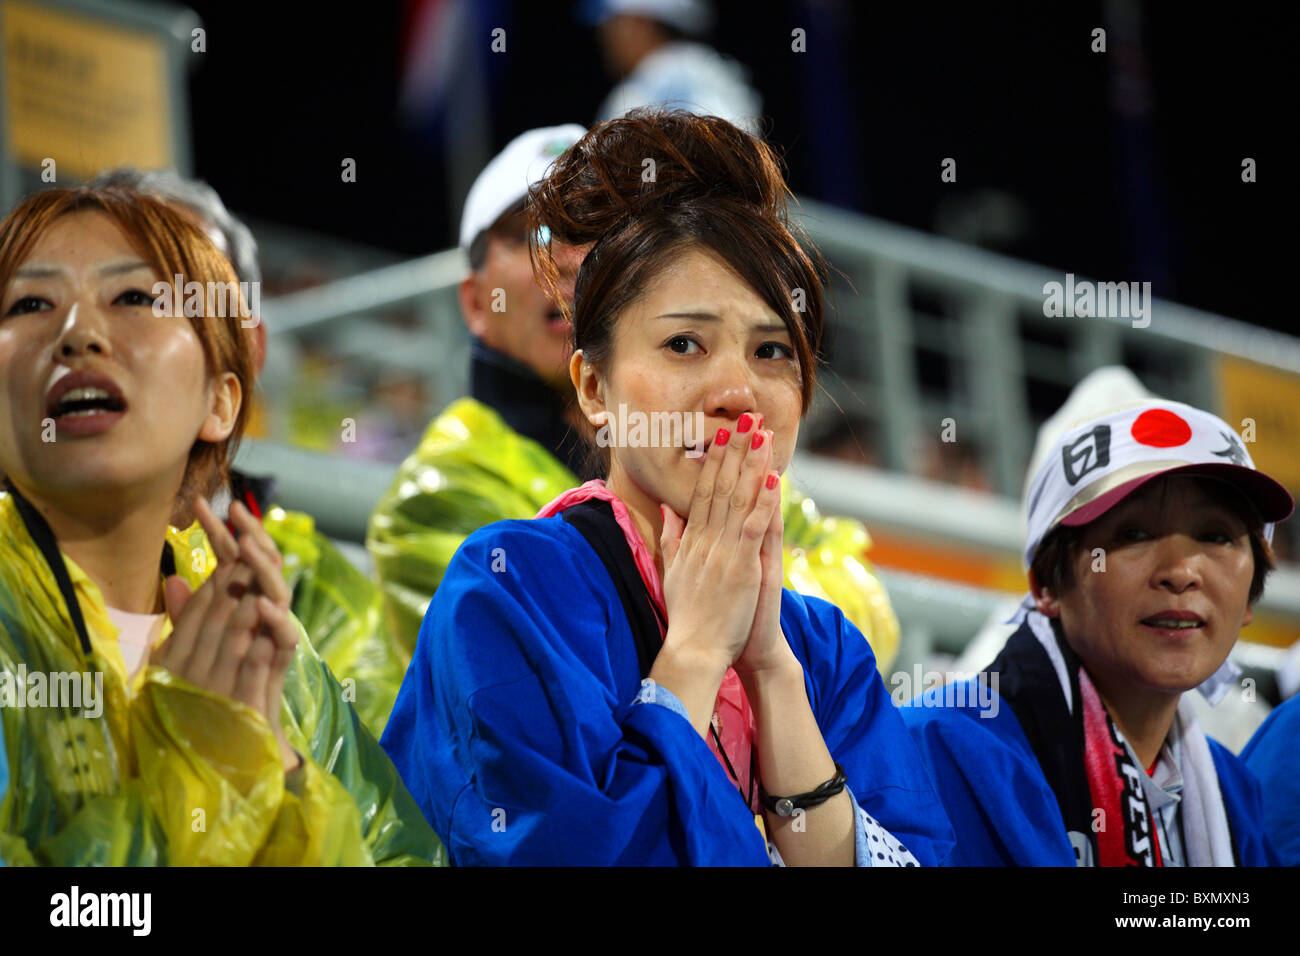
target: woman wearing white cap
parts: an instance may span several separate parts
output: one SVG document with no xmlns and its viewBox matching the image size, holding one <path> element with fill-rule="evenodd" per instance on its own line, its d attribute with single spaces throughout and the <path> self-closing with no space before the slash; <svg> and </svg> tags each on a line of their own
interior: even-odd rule
<svg viewBox="0 0 1300 956">
<path fill-rule="evenodd" d="M 1031 591 L 1015 617 L 1019 627 L 995 661 L 979 677 L 981 694 L 960 686 L 925 693 L 902 711 L 936 781 L 959 840 L 952 865 L 1270 865 L 1278 861 L 1262 830 L 1259 784 L 1238 759 L 1202 731 L 1183 693 L 1197 688 L 1213 702 L 1228 692 L 1238 673 L 1227 659 L 1272 567 L 1272 523 L 1288 517 L 1294 504 L 1283 486 L 1257 471 L 1241 441 L 1221 418 L 1183 404 L 1150 398 L 1090 415 L 1062 431 L 1049 448 L 1027 491 L 1028 531 L 1025 553 Z"/>
</svg>

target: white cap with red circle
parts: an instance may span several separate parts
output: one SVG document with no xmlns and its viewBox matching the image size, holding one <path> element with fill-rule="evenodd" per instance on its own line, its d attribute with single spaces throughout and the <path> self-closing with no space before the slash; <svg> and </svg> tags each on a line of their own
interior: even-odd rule
<svg viewBox="0 0 1300 956">
<path fill-rule="evenodd" d="M 1280 483 L 1257 470 L 1242 440 L 1228 424 L 1219 417 L 1186 404 L 1152 398 L 1115 409 L 1064 430 L 1046 452 L 1027 492 L 1028 532 L 1023 556 L 1028 567 L 1040 542 L 1056 525 L 1077 526 L 1094 521 L 1155 477 L 1187 472 L 1216 478 L 1234 486 L 1255 509 L 1264 523 L 1265 538 L 1271 541 L 1273 524 L 1288 517 L 1295 507 L 1292 497 Z"/>
</svg>

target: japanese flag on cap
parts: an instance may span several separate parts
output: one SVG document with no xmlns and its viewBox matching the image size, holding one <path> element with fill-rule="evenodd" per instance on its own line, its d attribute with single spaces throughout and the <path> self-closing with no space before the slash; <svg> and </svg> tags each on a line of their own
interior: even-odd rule
<svg viewBox="0 0 1300 956">
<path fill-rule="evenodd" d="M 555 160 L 586 133 L 586 129 L 576 123 L 558 126 L 533 129 L 519 135 L 488 163 L 472 185 L 466 199 L 460 230 L 460 246 L 467 251 L 481 232 L 489 228 L 505 213 L 525 199 L 531 186 L 542 180 Z"/>
<path fill-rule="evenodd" d="M 1289 517 L 1295 504 L 1282 484 L 1257 471 L 1241 439 L 1229 425 L 1217 416 L 1185 404 L 1152 398 L 1106 412 L 1064 430 L 1050 447 L 1033 478 L 1027 494 L 1028 530 L 1024 555 L 1028 567 L 1040 542 L 1056 525 L 1079 526 L 1097 519 L 1150 480 L 1175 473 L 1194 473 L 1216 478 L 1235 486 L 1257 511 L 1265 523 L 1264 536 L 1271 542 L 1273 523 Z"/>
</svg>

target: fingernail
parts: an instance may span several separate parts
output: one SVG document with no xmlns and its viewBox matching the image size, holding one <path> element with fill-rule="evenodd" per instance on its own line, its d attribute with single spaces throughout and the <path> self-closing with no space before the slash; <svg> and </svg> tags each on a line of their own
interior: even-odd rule
<svg viewBox="0 0 1300 956">
<path fill-rule="evenodd" d="M 660 507 L 661 517 L 661 521 L 666 522 L 666 511 L 665 506 L 661 504 Z"/>
<path fill-rule="evenodd" d="M 747 433 L 753 425 L 753 419 L 751 415 L 743 412 L 738 421 L 737 428 L 738 433 Z"/>
<path fill-rule="evenodd" d="M 765 483 L 768 490 L 773 489 L 777 484 L 779 480 L 779 476 L 774 472 L 770 472 L 767 477 Z"/>
<path fill-rule="evenodd" d="M 725 446 L 729 440 L 730 432 L 725 427 L 719 429 L 715 437 L 714 445 Z"/>
<path fill-rule="evenodd" d="M 763 433 L 760 431 L 756 431 L 753 437 L 751 447 L 755 450 L 759 449 L 762 445 L 764 441 Z"/>
</svg>

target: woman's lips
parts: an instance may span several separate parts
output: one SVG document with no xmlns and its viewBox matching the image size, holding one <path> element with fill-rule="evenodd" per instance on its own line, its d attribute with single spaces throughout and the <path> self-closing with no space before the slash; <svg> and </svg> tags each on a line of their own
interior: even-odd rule
<svg viewBox="0 0 1300 956">
<path fill-rule="evenodd" d="M 56 442 L 58 437 L 85 437 L 106 433 L 124 416 L 125 411 L 111 411 L 104 409 L 95 409 L 88 412 L 65 414 L 54 419 L 56 430 Z"/>
</svg>

